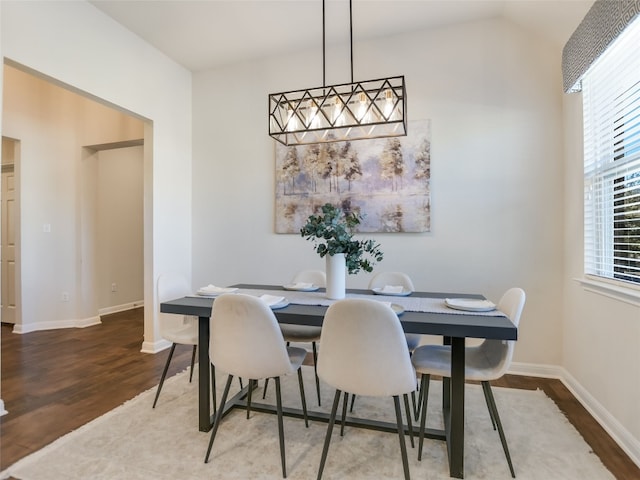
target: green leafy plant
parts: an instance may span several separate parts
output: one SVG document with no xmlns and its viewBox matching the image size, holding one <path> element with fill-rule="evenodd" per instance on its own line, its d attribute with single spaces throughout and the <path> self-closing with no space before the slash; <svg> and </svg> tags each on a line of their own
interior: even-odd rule
<svg viewBox="0 0 640 480">
<path fill-rule="evenodd" d="M 332 256 L 336 254 L 344 253 L 346 266 L 349 274 L 355 274 L 362 270 L 371 272 L 376 262 L 382 261 L 383 255 L 379 245 L 373 240 L 358 240 L 353 238 L 355 227 L 360 224 L 362 217 L 352 212 L 346 213 L 334 205 L 328 203 L 322 206 L 322 215 L 312 215 L 308 217 L 307 222 L 300 230 L 301 236 L 314 243 L 314 248 L 321 258 L 327 255 Z"/>
</svg>

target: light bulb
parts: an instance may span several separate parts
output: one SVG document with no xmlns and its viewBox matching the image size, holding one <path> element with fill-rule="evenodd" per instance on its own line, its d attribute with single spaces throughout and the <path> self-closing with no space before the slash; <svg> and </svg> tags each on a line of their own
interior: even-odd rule
<svg viewBox="0 0 640 480">
<path fill-rule="evenodd" d="M 394 110 L 393 94 L 391 90 L 387 89 L 386 91 L 385 89 L 385 102 L 383 112 L 383 114 L 386 120 L 390 120 Z"/>
<path fill-rule="evenodd" d="M 333 121 L 335 126 L 341 126 L 345 123 L 343 110 L 342 106 L 342 102 L 340 97 L 336 96 L 334 102 Z"/>
<path fill-rule="evenodd" d="M 367 100 L 366 94 L 363 92 L 359 94 L 359 104 L 357 112 L 357 118 L 360 123 L 367 123 L 368 119 Z"/>
<path fill-rule="evenodd" d="M 298 122 L 297 118 L 294 114 L 294 110 L 290 107 L 288 107 L 287 111 L 287 115 L 286 130 L 290 132 L 294 131 L 298 129 Z"/>
<path fill-rule="evenodd" d="M 309 101 L 309 112 L 310 112 L 308 117 L 307 124 L 312 128 L 319 128 L 320 126 L 320 119 L 318 115 L 318 110 L 317 106 L 314 101 Z"/>
</svg>

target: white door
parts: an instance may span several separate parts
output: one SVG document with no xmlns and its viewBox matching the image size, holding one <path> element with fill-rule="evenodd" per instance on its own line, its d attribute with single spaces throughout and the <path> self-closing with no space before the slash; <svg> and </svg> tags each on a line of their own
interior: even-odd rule
<svg viewBox="0 0 640 480">
<path fill-rule="evenodd" d="M 1 249 L 0 253 L 1 265 L 1 318 L 2 322 L 15 323 L 16 319 L 16 283 L 15 279 L 16 267 L 15 255 L 16 221 L 15 215 L 16 211 L 15 206 L 15 199 L 16 195 L 15 188 L 15 180 L 13 164 L 8 165 L 4 164 L 2 167 L 1 198 L 0 216 L 1 220 Z M 7 151 L 3 147 L 3 153 Z M 6 140 L 7 139 L 3 139 L 3 144 Z"/>
</svg>

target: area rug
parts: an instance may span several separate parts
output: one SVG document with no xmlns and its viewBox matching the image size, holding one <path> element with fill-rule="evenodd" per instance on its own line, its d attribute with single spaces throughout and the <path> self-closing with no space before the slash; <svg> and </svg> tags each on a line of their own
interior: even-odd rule
<svg viewBox="0 0 640 480">
<path fill-rule="evenodd" d="M 208 465 L 203 462 L 210 435 L 197 430 L 197 382 L 188 383 L 188 373 L 184 372 L 166 380 L 156 409 L 151 408 L 156 389 L 150 390 L 16 463 L 0 474 L 1 479 L 12 477 L 23 480 L 178 479 L 282 479 L 279 453 L 276 415 L 253 412 L 248 421 L 244 410 L 234 410 L 222 421 Z M 581 479 L 610 479 L 614 478 L 549 398 L 541 391 L 493 388 L 505 430 L 518 480 Z M 335 427 L 323 479 L 401 479 L 403 475 L 398 439 L 396 434 L 347 427 L 343 437 Z M 466 385 L 465 479 L 511 479 L 498 434 L 493 429 L 480 386 Z M 301 419 L 285 418 L 284 423 L 288 479 L 316 479 L 326 427 L 324 423 L 313 421 L 307 429 Z M 412 449 L 407 438 L 411 477 L 415 479 L 444 480 L 449 478 L 446 447 L 442 441 L 426 440 L 422 461 L 417 461 L 417 448 Z M 358 397 L 353 414 L 365 418 L 395 420 L 392 400 Z M 439 382 L 432 382 L 430 390 L 428 426 L 441 429 L 442 418 L 439 412 L 441 389 Z M 300 402 L 296 375 L 283 378 L 283 405 L 299 408 Z M 308 406 L 318 410 L 312 368 L 303 366 Z M 322 411 L 329 411 L 335 390 L 322 384 Z M 274 402 L 275 386 L 271 381 L 265 402 Z M 254 395 L 254 401 L 261 400 L 263 390 L 261 385 Z M 220 374 L 218 387 L 223 388 L 225 376 Z"/>
</svg>

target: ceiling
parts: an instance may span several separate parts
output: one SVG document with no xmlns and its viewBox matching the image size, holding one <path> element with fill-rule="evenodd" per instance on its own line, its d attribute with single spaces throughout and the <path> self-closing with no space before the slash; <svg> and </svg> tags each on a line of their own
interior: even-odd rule
<svg viewBox="0 0 640 480">
<path fill-rule="evenodd" d="M 322 43 L 322 1 L 315 0 L 90 0 L 92 4 L 177 62 L 194 72 L 215 68 L 223 65 L 321 47 Z M 595 0 L 353 0 L 353 34 L 354 42 L 412 31 L 440 27 L 452 24 L 498 17 L 504 17 L 562 46 L 575 29 Z M 326 0 L 325 27 L 327 44 L 349 44 L 349 2 L 345 0 Z"/>
</svg>

